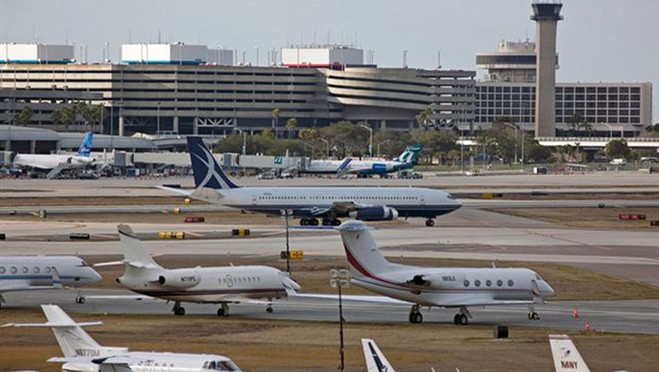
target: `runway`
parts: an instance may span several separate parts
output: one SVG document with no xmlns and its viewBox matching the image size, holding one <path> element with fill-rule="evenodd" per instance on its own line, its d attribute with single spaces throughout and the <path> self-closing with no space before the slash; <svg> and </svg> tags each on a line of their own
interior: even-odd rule
<svg viewBox="0 0 659 372">
<path fill-rule="evenodd" d="M 473 326 L 506 325 L 512 327 L 533 327 L 575 331 L 582 330 L 588 320 L 591 330 L 606 332 L 618 332 L 642 334 L 659 334 L 659 300 L 640 300 L 638 301 L 607 301 L 551 302 L 536 305 L 535 309 L 541 316 L 541 320 L 533 321 L 527 319 L 528 306 L 516 306 L 484 308 L 469 308 L 474 317 L 469 323 Z M 57 304 L 66 311 L 74 313 L 79 312 L 97 314 L 160 314 L 167 317 L 174 317 L 171 311 L 172 304 L 157 300 L 135 301 L 136 300 L 97 299 L 89 298 L 85 304 L 75 304 L 76 292 L 63 290 L 52 290 L 5 294 L 7 308 L 38 309 L 40 303 Z M 312 321 L 336 321 L 338 316 L 338 300 L 324 300 L 297 298 L 293 297 L 274 301 L 274 313 L 266 313 L 264 304 L 230 304 L 230 317 L 243 318 Z M 409 306 L 399 305 L 389 305 L 344 301 L 344 318 L 349 323 L 408 323 Z M 431 309 L 423 308 L 424 323 L 441 324 L 453 324 L 453 317 L 457 311 L 453 309 Z M 185 303 L 186 317 L 212 317 L 214 321 L 221 322 L 224 318 L 216 317 L 217 305 Z M 87 289 L 82 292 L 87 296 L 112 296 L 131 295 L 130 291 Z M 573 319 L 573 311 L 576 306 L 579 316 Z"/>
</svg>

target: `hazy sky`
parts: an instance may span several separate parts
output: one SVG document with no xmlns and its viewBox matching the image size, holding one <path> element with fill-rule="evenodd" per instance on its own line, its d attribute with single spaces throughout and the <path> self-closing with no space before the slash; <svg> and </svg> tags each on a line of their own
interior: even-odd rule
<svg viewBox="0 0 659 372">
<path fill-rule="evenodd" d="M 89 61 L 101 61 L 106 41 L 110 46 L 112 60 L 119 59 L 119 44 L 130 42 L 157 42 L 159 33 L 163 42 L 199 43 L 214 46 L 220 45 L 246 53 L 246 60 L 255 65 L 257 45 L 260 52 L 260 65 L 267 62 L 267 50 L 300 43 L 350 43 L 375 52 L 374 62 L 380 66 L 402 66 L 402 50 L 408 50 L 407 62 L 410 67 L 433 68 L 437 66 L 437 51 L 441 49 L 441 63 L 444 68 L 461 69 L 474 69 L 475 53 L 485 51 L 494 51 L 501 40 L 515 41 L 535 38 L 535 24 L 528 18 L 531 14 L 531 0 L 328 0 L 177 0 L 0 0 L 0 42 L 27 42 L 58 43 L 71 42 L 88 45 Z M 558 34 L 559 69 L 557 73 L 557 81 L 612 82 L 652 82 L 654 86 L 654 121 L 659 121 L 659 96 L 656 92 L 659 81 L 659 0 L 565 0 L 562 13 L 565 19 L 559 23 Z"/>
</svg>

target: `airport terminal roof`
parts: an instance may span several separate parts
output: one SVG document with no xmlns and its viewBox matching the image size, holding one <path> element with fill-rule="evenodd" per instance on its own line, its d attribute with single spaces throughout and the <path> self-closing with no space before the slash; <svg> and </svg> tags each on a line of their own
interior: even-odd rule
<svg viewBox="0 0 659 372">
<path fill-rule="evenodd" d="M 0 125 L 0 141 L 5 141 L 9 140 L 14 141 L 60 141 L 60 134 L 52 130 L 48 129 L 26 127 L 20 126 Z"/>
<path fill-rule="evenodd" d="M 94 134 L 92 145 L 92 149 L 114 148 L 120 150 L 137 150 L 148 151 L 156 149 L 156 145 L 150 140 L 145 138 L 113 136 L 100 134 Z M 85 136 L 85 133 L 79 132 L 81 133 L 66 132 L 68 133 L 58 133 L 61 138 L 60 144 L 61 148 L 66 148 L 77 149 Z"/>
</svg>

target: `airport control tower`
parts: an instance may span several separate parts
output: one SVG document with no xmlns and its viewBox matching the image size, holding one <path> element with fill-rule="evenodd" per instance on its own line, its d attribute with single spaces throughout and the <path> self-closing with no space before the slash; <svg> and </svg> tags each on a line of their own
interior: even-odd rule
<svg viewBox="0 0 659 372">
<path fill-rule="evenodd" d="M 564 18 L 559 14 L 563 4 L 559 2 L 535 2 L 531 5 L 535 14 L 530 19 L 536 21 L 536 46 L 537 50 L 536 77 L 535 137 L 555 137 L 555 95 L 556 75 L 555 71 L 556 67 L 556 33 L 558 21 Z"/>
</svg>

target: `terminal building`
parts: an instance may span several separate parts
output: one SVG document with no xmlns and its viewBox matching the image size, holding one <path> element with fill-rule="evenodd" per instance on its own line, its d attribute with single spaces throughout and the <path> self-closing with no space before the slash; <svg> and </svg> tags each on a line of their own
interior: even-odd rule
<svg viewBox="0 0 659 372">
<path fill-rule="evenodd" d="M 535 43 L 530 41 L 521 42 L 502 42 L 496 52 L 480 53 L 476 55 L 476 68 L 488 70 L 484 79 L 477 81 L 475 88 L 475 127 L 488 128 L 497 118 L 507 117 L 524 130 L 533 131 L 535 123 L 535 88 L 536 74 Z M 579 117 L 592 125 L 592 130 L 608 136 L 611 131 L 629 136 L 635 136 L 643 132 L 646 126 L 652 125 L 652 84 L 648 82 L 631 83 L 575 82 L 556 82 L 555 105 L 556 125 L 558 129 L 567 130 L 569 122 Z M 560 66 L 556 55 L 556 69 Z"/>
<path fill-rule="evenodd" d="M 292 66 L 251 67 L 223 65 L 209 60 L 200 46 L 135 44 L 122 47 L 123 64 L 102 63 L 0 63 L 0 122 L 7 123 L 27 105 L 34 111 L 27 125 L 57 130 L 87 131 L 91 125 L 78 116 L 74 124 L 53 123 L 52 112 L 72 103 L 79 102 L 105 106 L 104 115 L 97 132 L 118 135 L 131 135 L 136 132 L 217 135 L 225 135 L 237 129 L 253 132 L 269 129 L 283 134 L 286 121 L 290 118 L 297 118 L 297 128 L 323 126 L 340 121 L 365 121 L 374 127 L 407 130 L 420 127 L 415 118 L 421 110 L 432 108 L 432 122 L 453 123 L 474 121 L 475 72 L 460 70 L 426 70 L 402 68 L 382 69 L 362 64 L 363 53 L 352 48 L 341 48 L 286 51 L 284 60 Z M 280 116 L 273 117 L 274 108 L 280 109 Z M 297 61 L 298 52 L 305 57 Z"/>
</svg>

